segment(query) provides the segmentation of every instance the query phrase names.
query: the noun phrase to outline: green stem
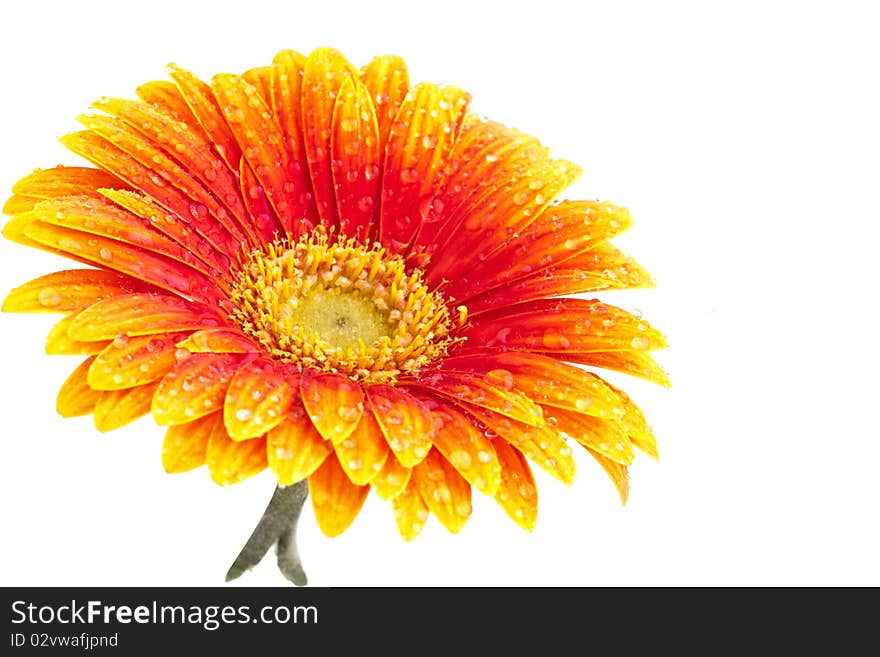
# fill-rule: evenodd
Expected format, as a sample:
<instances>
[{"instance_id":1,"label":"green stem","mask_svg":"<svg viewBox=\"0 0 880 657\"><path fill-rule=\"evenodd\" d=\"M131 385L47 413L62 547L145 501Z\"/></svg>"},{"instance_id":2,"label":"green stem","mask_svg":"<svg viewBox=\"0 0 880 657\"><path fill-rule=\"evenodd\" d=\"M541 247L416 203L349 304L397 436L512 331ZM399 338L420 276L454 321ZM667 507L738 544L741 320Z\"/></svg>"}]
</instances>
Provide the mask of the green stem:
<instances>
[{"instance_id":1,"label":"green stem","mask_svg":"<svg viewBox=\"0 0 880 657\"><path fill-rule=\"evenodd\" d=\"M286 579L299 586L307 585L307 579L298 554L296 542L296 530L299 517L308 494L308 487L306 479L289 486L277 486L273 495L263 515L243 548L227 573L226 582L234 580L258 564L264 557L272 546L276 545L277 563L280 571Z\"/></svg>"}]
</instances>

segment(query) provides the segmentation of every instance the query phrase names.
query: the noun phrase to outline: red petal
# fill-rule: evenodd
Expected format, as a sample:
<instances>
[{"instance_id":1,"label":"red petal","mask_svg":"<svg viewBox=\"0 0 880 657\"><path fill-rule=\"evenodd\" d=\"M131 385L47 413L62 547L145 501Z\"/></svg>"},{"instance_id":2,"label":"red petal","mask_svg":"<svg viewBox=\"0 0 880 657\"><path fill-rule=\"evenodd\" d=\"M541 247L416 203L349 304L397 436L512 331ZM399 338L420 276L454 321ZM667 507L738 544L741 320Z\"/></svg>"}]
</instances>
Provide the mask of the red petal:
<instances>
[{"instance_id":1,"label":"red petal","mask_svg":"<svg viewBox=\"0 0 880 657\"><path fill-rule=\"evenodd\" d=\"M434 201L443 186L454 142L458 133L470 99L469 94L457 88L424 83L417 86L408 93L392 126L387 146L385 169L383 174L380 219L380 242L394 252L404 252L423 223L430 223L441 218Z\"/></svg>"},{"instance_id":2,"label":"red petal","mask_svg":"<svg viewBox=\"0 0 880 657\"><path fill-rule=\"evenodd\" d=\"M378 56L371 60L361 71L361 80L368 90L375 109L375 114L378 126L379 152L384 154L393 121L396 117L409 89L409 78L407 66L402 58L395 56Z\"/></svg>"},{"instance_id":3,"label":"red petal","mask_svg":"<svg viewBox=\"0 0 880 657\"><path fill-rule=\"evenodd\" d=\"M142 282L114 272L90 269L75 269L51 273L32 280L12 290L3 302L2 310L6 312L67 312L80 309L101 300L134 292L148 292L152 288Z\"/></svg>"},{"instance_id":4,"label":"red petal","mask_svg":"<svg viewBox=\"0 0 880 657\"><path fill-rule=\"evenodd\" d=\"M12 189L14 193L39 199L50 199L68 196L86 196L94 198L100 198L98 190L102 188L125 189L126 185L120 179L105 171L98 169L86 167L64 166L60 165L54 168L42 170L38 169L15 183Z\"/></svg>"},{"instance_id":5,"label":"red petal","mask_svg":"<svg viewBox=\"0 0 880 657\"><path fill-rule=\"evenodd\" d=\"M260 347L253 342L238 330L227 328L210 328L197 331L181 342L177 346L193 353L256 353L260 351Z\"/></svg>"},{"instance_id":6,"label":"red petal","mask_svg":"<svg viewBox=\"0 0 880 657\"><path fill-rule=\"evenodd\" d=\"M327 48L319 48L311 52L305 64L302 83L302 124L305 149L316 202L321 222L328 227L337 226L338 218L331 169L331 142L334 101L344 81L348 78L357 78L357 71L338 50Z\"/></svg>"},{"instance_id":7,"label":"red petal","mask_svg":"<svg viewBox=\"0 0 880 657\"><path fill-rule=\"evenodd\" d=\"M375 112L366 87L351 78L346 78L338 92L333 115L331 146L333 179L341 234L352 237L357 237L364 243L371 237L370 228L378 211L380 175L383 152L380 148Z\"/></svg>"},{"instance_id":8,"label":"red petal","mask_svg":"<svg viewBox=\"0 0 880 657\"><path fill-rule=\"evenodd\" d=\"M164 376L177 362L175 355L177 342L187 334L156 334L135 337L117 336L96 358L89 371L88 380L90 386L97 390L121 390L147 384Z\"/></svg>"}]
</instances>

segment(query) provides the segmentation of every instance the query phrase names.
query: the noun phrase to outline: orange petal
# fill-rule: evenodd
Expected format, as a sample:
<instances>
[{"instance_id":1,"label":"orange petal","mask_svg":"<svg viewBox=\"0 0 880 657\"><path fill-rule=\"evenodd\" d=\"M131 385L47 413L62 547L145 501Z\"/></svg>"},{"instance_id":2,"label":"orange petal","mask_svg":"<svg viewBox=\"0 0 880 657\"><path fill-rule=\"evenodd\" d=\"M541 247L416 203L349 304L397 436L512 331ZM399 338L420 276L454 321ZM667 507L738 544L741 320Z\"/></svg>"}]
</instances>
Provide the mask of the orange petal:
<instances>
[{"instance_id":1,"label":"orange petal","mask_svg":"<svg viewBox=\"0 0 880 657\"><path fill-rule=\"evenodd\" d=\"M658 459L657 443L651 427L648 423L641 410L630 398L625 392L611 385L606 384L613 390L620 400L624 410L624 414L620 421L632 444L652 458Z\"/></svg>"},{"instance_id":2,"label":"orange petal","mask_svg":"<svg viewBox=\"0 0 880 657\"><path fill-rule=\"evenodd\" d=\"M514 389L512 377L499 377L493 374L448 372L448 371L430 373L412 384L438 393L456 404L473 404L501 414L533 426L540 424L542 420L540 408L526 396Z\"/></svg>"},{"instance_id":3,"label":"orange petal","mask_svg":"<svg viewBox=\"0 0 880 657\"><path fill-rule=\"evenodd\" d=\"M280 364L267 358L258 358L240 367L230 382L224 404L224 419L227 431L233 440L244 440L263 435L284 420L293 399L298 392L297 381L291 381Z\"/></svg>"},{"instance_id":4,"label":"orange petal","mask_svg":"<svg viewBox=\"0 0 880 657\"><path fill-rule=\"evenodd\" d=\"M378 126L379 152L384 154L393 121L396 117L409 89L409 78L408 69L403 59L397 56L376 56L361 70L361 80L367 88L374 105L376 118Z\"/></svg>"},{"instance_id":5,"label":"orange petal","mask_svg":"<svg viewBox=\"0 0 880 657\"><path fill-rule=\"evenodd\" d=\"M88 122L94 130L65 135L60 141L70 150L120 178L132 188L152 198L169 211L183 217L221 252L229 256L235 256L239 252L241 243L234 233L230 233L218 218L222 217L227 224L228 213L210 193L196 180L184 172L182 168L142 140L137 140L129 133L122 134L116 130L118 126L111 126L97 117L91 117ZM116 146L112 141L117 137L124 140L121 147ZM113 138L105 138L99 131ZM152 153L148 158L144 153ZM131 153L136 152L140 158Z\"/></svg>"},{"instance_id":6,"label":"orange petal","mask_svg":"<svg viewBox=\"0 0 880 657\"><path fill-rule=\"evenodd\" d=\"M160 426L186 423L219 410L222 408L231 378L245 361L246 356L235 354L192 354L177 364L161 381L153 400L152 411L155 420Z\"/></svg>"},{"instance_id":7,"label":"orange petal","mask_svg":"<svg viewBox=\"0 0 880 657\"><path fill-rule=\"evenodd\" d=\"M363 485L370 483L383 469L384 465L390 454L384 435L372 413L364 413L355 430L349 437L334 446L341 466L354 484Z\"/></svg>"},{"instance_id":8,"label":"orange petal","mask_svg":"<svg viewBox=\"0 0 880 657\"><path fill-rule=\"evenodd\" d=\"M596 451L584 446L587 451L592 455L609 476L618 492L622 504L625 505L628 499L630 487L628 470L627 466L606 457Z\"/></svg>"},{"instance_id":9,"label":"orange petal","mask_svg":"<svg viewBox=\"0 0 880 657\"><path fill-rule=\"evenodd\" d=\"M501 466L501 483L495 495L495 499L512 520L521 527L529 531L533 530L537 519L538 500L537 489L533 474L523 454L504 439L499 439L494 441L495 450Z\"/></svg>"},{"instance_id":10,"label":"orange petal","mask_svg":"<svg viewBox=\"0 0 880 657\"><path fill-rule=\"evenodd\" d=\"M252 169L280 222L291 235L298 234L299 217L293 192L297 191L289 187L286 175L289 164L281 128L256 88L239 76L227 73L213 76L211 86L232 132L241 148L244 158Z\"/></svg>"},{"instance_id":11,"label":"orange petal","mask_svg":"<svg viewBox=\"0 0 880 657\"><path fill-rule=\"evenodd\" d=\"M55 324L47 335L45 346L46 353L52 355L91 354L97 354L110 344L110 341L79 341L71 339L68 333L69 327L76 317L75 313L64 318Z\"/></svg>"},{"instance_id":12,"label":"orange petal","mask_svg":"<svg viewBox=\"0 0 880 657\"><path fill-rule=\"evenodd\" d=\"M194 132L199 135L208 144L210 140L193 114L177 86L172 82L164 80L146 83L136 88L136 93L138 97L161 113L175 120L186 124Z\"/></svg>"},{"instance_id":13,"label":"orange petal","mask_svg":"<svg viewBox=\"0 0 880 657\"><path fill-rule=\"evenodd\" d=\"M357 77L357 71L338 50L327 48L317 48L310 53L304 67L301 96L302 112L302 126L305 150L315 198L321 222L328 227L337 225L338 217L331 168L331 142L334 101L345 79Z\"/></svg>"},{"instance_id":14,"label":"orange petal","mask_svg":"<svg viewBox=\"0 0 880 657\"><path fill-rule=\"evenodd\" d=\"M206 463L213 481L220 485L225 485L237 483L264 470L267 465L266 442L264 438L257 438L245 441L233 441L226 432L222 417L217 413L217 419L213 424L206 451Z\"/></svg>"},{"instance_id":15,"label":"orange petal","mask_svg":"<svg viewBox=\"0 0 880 657\"><path fill-rule=\"evenodd\" d=\"M399 533L404 540L409 541L415 538L422 530L429 516L429 509L419 493L416 485L410 482L401 493L397 495L391 500L394 516Z\"/></svg>"},{"instance_id":16,"label":"orange petal","mask_svg":"<svg viewBox=\"0 0 880 657\"><path fill-rule=\"evenodd\" d=\"M177 341L181 340L185 334L159 334L129 338L123 335L118 336L98 354L89 371L88 382L91 387L97 390L121 390L150 383L164 376L177 362L175 355Z\"/></svg>"},{"instance_id":17,"label":"orange petal","mask_svg":"<svg viewBox=\"0 0 880 657\"><path fill-rule=\"evenodd\" d=\"M17 194L8 198L2 207L2 214L11 216L25 213L33 210L35 206L43 200L37 197L26 196Z\"/></svg>"},{"instance_id":18,"label":"orange petal","mask_svg":"<svg viewBox=\"0 0 880 657\"><path fill-rule=\"evenodd\" d=\"M339 535L349 527L361 509L370 490L370 486L358 486L351 483L334 454L330 454L322 464L309 478L309 490L317 523L324 534L331 537Z\"/></svg>"},{"instance_id":19,"label":"orange petal","mask_svg":"<svg viewBox=\"0 0 880 657\"><path fill-rule=\"evenodd\" d=\"M217 328L211 328L198 331L191 334L184 340L179 342L177 346L193 353L256 353L260 351L259 347L237 329Z\"/></svg>"},{"instance_id":20,"label":"orange petal","mask_svg":"<svg viewBox=\"0 0 880 657\"><path fill-rule=\"evenodd\" d=\"M210 196L204 197L200 187L194 188L198 197L192 199L204 203L231 234L240 241L246 241L246 234L241 230L247 223L241 198L237 193L238 187L234 174L212 150L202 131L195 130L186 123L178 121L143 103L127 100L105 98L95 103L95 107L122 120L135 131L144 135L151 146L158 147L180 165L209 192ZM156 160L151 157L147 165L156 165ZM179 178L178 173L173 179L176 185ZM131 155L138 157L137 153L129 151ZM177 171L171 163L172 173Z\"/></svg>"},{"instance_id":21,"label":"orange petal","mask_svg":"<svg viewBox=\"0 0 880 657\"><path fill-rule=\"evenodd\" d=\"M301 403L294 402L291 410L286 418L268 433L266 438L268 462L280 485L290 485L308 477L318 468L333 450L331 443L323 439L308 417Z\"/></svg>"},{"instance_id":22,"label":"orange petal","mask_svg":"<svg viewBox=\"0 0 880 657\"><path fill-rule=\"evenodd\" d=\"M306 410L313 423L323 437L337 444L348 438L356 428L364 409L364 395L361 386L346 377L334 374L319 374L314 376L303 376L301 384L302 399Z\"/></svg>"},{"instance_id":23,"label":"orange petal","mask_svg":"<svg viewBox=\"0 0 880 657\"><path fill-rule=\"evenodd\" d=\"M214 304L221 303L222 295L215 282L200 272L167 257L108 238L49 224L21 215L7 223L3 233L11 240L55 252L85 263L120 272L174 293L181 293L189 297ZM24 240L18 239L19 231Z\"/></svg>"},{"instance_id":24,"label":"orange petal","mask_svg":"<svg viewBox=\"0 0 880 657\"><path fill-rule=\"evenodd\" d=\"M386 501L392 500L398 495L402 493L410 481L411 477L412 469L402 466L393 454L389 454L388 458L385 461L381 471L371 480L370 484L380 498Z\"/></svg>"},{"instance_id":25,"label":"orange petal","mask_svg":"<svg viewBox=\"0 0 880 657\"><path fill-rule=\"evenodd\" d=\"M98 188L123 188L127 187L121 180L103 170L87 167L65 166L59 166L49 169L39 169L26 176L13 185L13 193L40 199L49 199L68 196L88 196L94 198L99 198Z\"/></svg>"},{"instance_id":26,"label":"orange petal","mask_svg":"<svg viewBox=\"0 0 880 657\"><path fill-rule=\"evenodd\" d=\"M474 407L468 410L473 415L492 432L496 433L502 439L506 441L553 476L566 484L573 483L575 476L575 464L571 449L564 438L554 429L546 425L533 427L478 407Z\"/></svg>"},{"instance_id":27,"label":"orange petal","mask_svg":"<svg viewBox=\"0 0 880 657\"><path fill-rule=\"evenodd\" d=\"M154 294L127 294L97 302L79 313L69 328L70 336L77 340L99 340L112 339L121 334L131 336L178 332L216 326L221 323L215 313L204 306L187 301L178 297Z\"/></svg>"},{"instance_id":28,"label":"orange petal","mask_svg":"<svg viewBox=\"0 0 880 657\"><path fill-rule=\"evenodd\" d=\"M492 288L474 298L468 295L459 299L468 307L470 317L485 311L542 298L573 295L604 290L653 287L654 283L649 273L637 262L609 244L601 244L588 251L573 257L558 265L550 266L518 280Z\"/></svg>"},{"instance_id":29,"label":"orange petal","mask_svg":"<svg viewBox=\"0 0 880 657\"><path fill-rule=\"evenodd\" d=\"M271 66L261 66L248 69L240 75L244 80L255 88L264 102L271 107Z\"/></svg>"},{"instance_id":30,"label":"orange petal","mask_svg":"<svg viewBox=\"0 0 880 657\"><path fill-rule=\"evenodd\" d=\"M191 470L205 464L209 439L216 423L223 421L219 413L215 413L188 423L182 424L169 427L165 435L162 448L162 464L167 473L179 473Z\"/></svg>"},{"instance_id":31,"label":"orange petal","mask_svg":"<svg viewBox=\"0 0 880 657\"><path fill-rule=\"evenodd\" d=\"M167 211L152 199L140 193L126 190L106 190L101 190L102 196L141 219L149 222L151 226L190 253L193 258L184 258L184 262L194 262L194 268L203 272L208 272L213 276L218 276L229 269L230 258L205 238L186 221L174 213ZM200 262L196 264L194 258Z\"/></svg>"},{"instance_id":32,"label":"orange petal","mask_svg":"<svg viewBox=\"0 0 880 657\"><path fill-rule=\"evenodd\" d=\"M395 252L403 252L423 224L440 220L439 210L434 203L438 190L442 189L453 145L467 109L470 95L455 87L423 83L408 93L391 128L386 150L385 170L383 174L380 219L380 241Z\"/></svg>"},{"instance_id":33,"label":"orange petal","mask_svg":"<svg viewBox=\"0 0 880 657\"><path fill-rule=\"evenodd\" d=\"M507 180L497 181L497 186L489 192L451 234L449 239L432 260L429 285L439 278L453 280L467 272L471 262L490 257L496 252L515 245L517 235L528 227L549 205L558 194L575 180L581 173L580 167L571 162L547 158L537 163L522 175L515 176Z\"/></svg>"},{"instance_id":34,"label":"orange petal","mask_svg":"<svg viewBox=\"0 0 880 657\"><path fill-rule=\"evenodd\" d=\"M230 170L234 171L238 170L241 152L233 134L226 122L220 109L208 85L194 76L189 72L171 63L168 68L168 72L175 82L180 93L201 127L220 156L227 164Z\"/></svg>"},{"instance_id":35,"label":"orange petal","mask_svg":"<svg viewBox=\"0 0 880 657\"><path fill-rule=\"evenodd\" d=\"M552 424L560 432L614 461L626 465L631 464L634 458L633 446L620 422L606 420L563 409L546 407L545 412L548 423Z\"/></svg>"},{"instance_id":36,"label":"orange petal","mask_svg":"<svg viewBox=\"0 0 880 657\"><path fill-rule=\"evenodd\" d=\"M96 428L101 432L105 432L117 429L149 413L153 395L159 383L156 382L123 390L102 391L94 409L94 420Z\"/></svg>"},{"instance_id":37,"label":"orange petal","mask_svg":"<svg viewBox=\"0 0 880 657\"><path fill-rule=\"evenodd\" d=\"M289 156L289 165L287 175L288 184L294 187L291 200L297 204L294 214L303 218L303 230L310 230L320 222L308 168L305 143L302 131L302 83L306 60L306 56L292 50L285 50L278 53L273 60L271 84L272 105L283 135ZM300 233L293 233L290 238L297 238Z\"/></svg>"},{"instance_id":38,"label":"orange petal","mask_svg":"<svg viewBox=\"0 0 880 657\"><path fill-rule=\"evenodd\" d=\"M544 299L483 314L473 318L471 327L466 330L467 345L474 345L478 348L504 348L510 350L524 350L556 354L570 360L569 355L594 351L627 350L642 351L666 347L662 334L643 320L621 309L599 301L574 298Z\"/></svg>"},{"instance_id":39,"label":"orange petal","mask_svg":"<svg viewBox=\"0 0 880 657\"><path fill-rule=\"evenodd\" d=\"M433 422L429 411L421 401L400 389L385 384L378 384L367 387L367 394L372 411L392 451L402 466L411 468L427 456L432 444L433 430Z\"/></svg>"},{"instance_id":40,"label":"orange petal","mask_svg":"<svg viewBox=\"0 0 880 657\"><path fill-rule=\"evenodd\" d=\"M432 400L426 404L430 410L434 427L433 444L440 452L466 480L478 490L488 495L495 495L501 482L501 468L492 443L484 434L482 430L477 429L471 419L451 405Z\"/></svg>"},{"instance_id":41,"label":"orange petal","mask_svg":"<svg viewBox=\"0 0 880 657\"><path fill-rule=\"evenodd\" d=\"M552 265L559 265L627 229L631 224L630 215L626 209L607 203L588 201L564 201L556 205L548 206L535 221L522 230L517 240L484 261L474 262L472 267L462 272L462 276L450 281L449 294L462 300L527 276L534 276Z\"/></svg>"},{"instance_id":42,"label":"orange petal","mask_svg":"<svg viewBox=\"0 0 880 657\"><path fill-rule=\"evenodd\" d=\"M371 237L370 228L378 211L379 202L380 166L383 154L380 148L376 118L367 88L352 78L346 78L339 90L332 119L331 160L335 194L339 216L339 225L341 234L365 241Z\"/></svg>"},{"instance_id":43,"label":"orange petal","mask_svg":"<svg viewBox=\"0 0 880 657\"><path fill-rule=\"evenodd\" d=\"M413 468L412 481L427 506L450 532L456 533L462 529L472 512L471 495L471 486L437 450L432 450L422 462Z\"/></svg>"},{"instance_id":44,"label":"orange petal","mask_svg":"<svg viewBox=\"0 0 880 657\"><path fill-rule=\"evenodd\" d=\"M632 375L665 387L670 387L671 383L665 372L648 352L638 351L597 351L572 354L565 354L565 359L578 363L617 371Z\"/></svg>"},{"instance_id":45,"label":"orange petal","mask_svg":"<svg viewBox=\"0 0 880 657\"><path fill-rule=\"evenodd\" d=\"M599 377L581 368L548 356L526 352L501 352L449 358L442 363L443 369L459 371L483 371L488 379L509 385L540 404L568 409L604 418L620 419L624 413L621 401L617 394Z\"/></svg>"},{"instance_id":46,"label":"orange petal","mask_svg":"<svg viewBox=\"0 0 880 657\"><path fill-rule=\"evenodd\" d=\"M147 291L152 288L142 282L114 272L92 269L75 269L55 272L39 277L13 289L7 296L2 305L2 310L6 312L67 312L80 309L98 301L108 298L134 292Z\"/></svg>"},{"instance_id":47,"label":"orange petal","mask_svg":"<svg viewBox=\"0 0 880 657\"><path fill-rule=\"evenodd\" d=\"M240 176L242 195L245 205L254 225L254 229L260 236L260 241L267 243L274 241L280 235L284 235L288 230L280 224L265 191L251 165L246 159L242 159L240 165Z\"/></svg>"},{"instance_id":48,"label":"orange petal","mask_svg":"<svg viewBox=\"0 0 880 657\"><path fill-rule=\"evenodd\" d=\"M85 415L93 412L95 405L102 394L92 389L87 382L87 374L95 357L93 356L84 360L68 377L62 385L58 392L56 406L57 412L63 417L73 417Z\"/></svg>"}]
</instances>

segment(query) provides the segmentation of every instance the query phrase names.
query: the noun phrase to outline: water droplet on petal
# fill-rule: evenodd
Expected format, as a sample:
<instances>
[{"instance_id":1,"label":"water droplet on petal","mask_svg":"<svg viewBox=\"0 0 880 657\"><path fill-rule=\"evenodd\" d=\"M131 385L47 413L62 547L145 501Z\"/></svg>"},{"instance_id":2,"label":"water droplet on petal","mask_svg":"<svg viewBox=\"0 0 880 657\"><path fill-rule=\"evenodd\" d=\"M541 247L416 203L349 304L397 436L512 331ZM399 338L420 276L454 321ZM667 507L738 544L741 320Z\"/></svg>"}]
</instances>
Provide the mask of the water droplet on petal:
<instances>
[{"instance_id":1,"label":"water droplet on petal","mask_svg":"<svg viewBox=\"0 0 880 657\"><path fill-rule=\"evenodd\" d=\"M40 290L38 294L38 300L41 305L48 307L53 307L58 305L62 302L62 297L56 289L51 287L47 287Z\"/></svg>"}]
</instances>

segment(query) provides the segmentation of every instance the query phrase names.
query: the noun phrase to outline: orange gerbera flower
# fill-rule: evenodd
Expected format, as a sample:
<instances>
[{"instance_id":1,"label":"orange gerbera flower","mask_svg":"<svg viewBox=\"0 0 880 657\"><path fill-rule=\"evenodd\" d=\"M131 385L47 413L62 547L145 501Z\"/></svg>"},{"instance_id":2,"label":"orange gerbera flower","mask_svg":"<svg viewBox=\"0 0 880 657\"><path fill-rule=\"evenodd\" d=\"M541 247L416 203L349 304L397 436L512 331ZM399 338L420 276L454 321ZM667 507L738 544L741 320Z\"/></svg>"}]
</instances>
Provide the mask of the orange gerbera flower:
<instances>
[{"instance_id":1,"label":"orange gerbera flower","mask_svg":"<svg viewBox=\"0 0 880 657\"><path fill-rule=\"evenodd\" d=\"M574 163L552 158L536 139L468 112L469 95L456 87L409 83L407 68L399 57L379 56L359 71L334 49L317 49L308 56L284 50L267 66L203 82L172 64L169 80L139 86L139 101L103 98L93 106L102 113L80 117L86 129L62 138L62 143L95 166L38 170L15 184L3 234L14 242L62 254L88 267L46 274L11 291L3 310L64 314L47 339L47 353L88 355L59 390L57 412L66 417L92 413L98 430L110 431L148 413L166 430L161 459L168 473L204 466L218 484L236 483L269 467L279 486L265 517L294 523L307 485L318 524L329 537L341 533L352 523L371 490L392 505L399 532L407 541L417 536L431 513L453 533L461 529L471 513L472 488L493 497L517 524L533 529L538 501L531 463L569 484L575 476L574 447L581 447L607 471L625 502L634 447L656 458L656 442L642 414L624 393L591 370L607 368L668 384L649 352L665 345L662 335L642 319L609 304L568 295L650 285L646 271L607 242L631 224L627 210L604 202L554 200L581 172ZM232 576L253 564L276 540L296 561L289 533L262 525L263 537Z\"/></svg>"}]
</instances>

